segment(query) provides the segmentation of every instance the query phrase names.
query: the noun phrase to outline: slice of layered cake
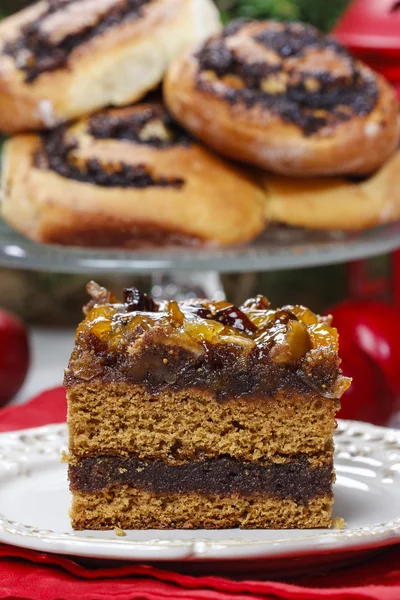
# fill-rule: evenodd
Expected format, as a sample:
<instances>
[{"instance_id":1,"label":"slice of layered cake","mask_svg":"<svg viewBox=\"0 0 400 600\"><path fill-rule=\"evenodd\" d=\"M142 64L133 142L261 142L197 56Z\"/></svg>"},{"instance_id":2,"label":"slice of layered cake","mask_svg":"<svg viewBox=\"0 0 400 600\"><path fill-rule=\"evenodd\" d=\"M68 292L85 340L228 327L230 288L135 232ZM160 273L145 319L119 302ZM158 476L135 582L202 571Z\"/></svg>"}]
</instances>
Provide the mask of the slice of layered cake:
<instances>
[{"instance_id":1,"label":"slice of layered cake","mask_svg":"<svg viewBox=\"0 0 400 600\"><path fill-rule=\"evenodd\" d=\"M273 311L265 297L257 296L238 308L229 303L198 299L179 302L158 302L135 289L125 289L123 304L102 287L92 283L87 287L92 299L85 309L86 318L77 329L75 346L65 376L68 400L69 450L69 480L73 499L71 518L74 529L219 528L304 528L327 527L331 524L333 468L333 435L339 399L350 383L339 370L337 331L330 326L329 318L317 316L303 306L288 306Z\"/></svg>"}]
</instances>

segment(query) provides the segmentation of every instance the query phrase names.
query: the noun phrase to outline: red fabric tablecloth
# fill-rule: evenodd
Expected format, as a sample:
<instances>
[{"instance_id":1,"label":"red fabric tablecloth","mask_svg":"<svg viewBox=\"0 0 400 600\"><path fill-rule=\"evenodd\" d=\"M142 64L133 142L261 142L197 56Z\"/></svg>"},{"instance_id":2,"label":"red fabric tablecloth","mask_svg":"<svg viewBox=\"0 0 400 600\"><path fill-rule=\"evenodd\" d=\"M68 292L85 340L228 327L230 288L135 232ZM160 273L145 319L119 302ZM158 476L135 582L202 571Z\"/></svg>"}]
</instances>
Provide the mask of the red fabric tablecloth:
<instances>
[{"instance_id":1,"label":"red fabric tablecloth","mask_svg":"<svg viewBox=\"0 0 400 600\"><path fill-rule=\"evenodd\" d=\"M121 566L109 564L104 567L89 566L76 559L26 550L10 546L0 545L0 598L23 598L29 600L140 600L186 599L191 600L263 600L267 599L306 600L325 598L333 600L400 600L400 545L391 547L357 565L323 574L314 575L310 572L298 579L284 582L264 580L262 569L254 580L209 576L194 576L146 565L130 564ZM7 431L65 421L66 410L65 395L61 387L44 393L25 405L0 410L0 431Z\"/></svg>"}]
</instances>

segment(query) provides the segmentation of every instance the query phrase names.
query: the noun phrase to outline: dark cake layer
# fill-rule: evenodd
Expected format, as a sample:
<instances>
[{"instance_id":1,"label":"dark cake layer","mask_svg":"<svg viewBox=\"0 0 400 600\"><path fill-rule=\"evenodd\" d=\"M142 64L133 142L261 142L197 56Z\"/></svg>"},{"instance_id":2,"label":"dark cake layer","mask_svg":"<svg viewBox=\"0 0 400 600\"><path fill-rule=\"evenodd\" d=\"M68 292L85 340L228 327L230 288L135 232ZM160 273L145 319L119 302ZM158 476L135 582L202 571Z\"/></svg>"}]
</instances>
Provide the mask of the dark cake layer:
<instances>
[{"instance_id":1,"label":"dark cake layer","mask_svg":"<svg viewBox=\"0 0 400 600\"><path fill-rule=\"evenodd\" d=\"M204 354L198 355L184 350L178 346L156 344L153 335L150 331L144 338L144 343L134 357L119 351L109 351L96 336L88 336L85 341L87 348L85 354L76 357L72 366L65 374L64 385L69 388L83 381L100 381L105 384L141 384L151 393L156 394L166 391L176 391L191 388L202 390L215 390L217 399L222 400L245 396L250 398L269 397L284 389L291 393L306 393L314 390L322 395L326 395L339 375L339 370L335 355L327 356L318 355L313 362L308 362L303 365L298 361L289 365L276 365L267 356L261 361L256 350L244 358L240 348L212 345Z\"/></svg>"},{"instance_id":2,"label":"dark cake layer","mask_svg":"<svg viewBox=\"0 0 400 600\"><path fill-rule=\"evenodd\" d=\"M288 498L298 503L308 502L312 498L329 494L331 490L333 465L331 462L319 468L310 468L307 459L302 457L283 464L271 463L262 466L256 464L241 462L228 457L223 457L196 462L189 462L183 465L171 466L161 461L143 461L133 457L126 458L101 456L81 459L78 464L69 466L69 478L72 491L87 492L95 492L116 486L128 485L137 489L160 494L183 493L200 493L208 496L237 494L247 497L262 493L277 498Z\"/></svg>"}]
</instances>

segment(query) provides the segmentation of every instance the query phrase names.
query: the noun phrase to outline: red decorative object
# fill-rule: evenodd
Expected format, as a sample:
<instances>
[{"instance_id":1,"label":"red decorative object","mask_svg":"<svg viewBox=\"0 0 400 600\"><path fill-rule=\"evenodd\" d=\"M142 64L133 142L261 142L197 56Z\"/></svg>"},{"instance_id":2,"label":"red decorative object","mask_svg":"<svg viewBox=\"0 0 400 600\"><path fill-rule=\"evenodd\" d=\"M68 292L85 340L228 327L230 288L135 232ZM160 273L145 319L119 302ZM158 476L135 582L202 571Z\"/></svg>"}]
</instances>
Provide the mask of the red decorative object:
<instances>
[{"instance_id":1,"label":"red decorative object","mask_svg":"<svg viewBox=\"0 0 400 600\"><path fill-rule=\"evenodd\" d=\"M19 390L24 382L28 371L30 355L29 354L28 334L26 328L20 320L10 313L0 310L0 406L2 406L12 399Z\"/></svg>"},{"instance_id":2,"label":"red decorative object","mask_svg":"<svg viewBox=\"0 0 400 600\"><path fill-rule=\"evenodd\" d=\"M342 44L355 51L368 52L381 56L400 56L400 0L354 0L344 13L334 29L333 33Z\"/></svg>"},{"instance_id":3,"label":"red decorative object","mask_svg":"<svg viewBox=\"0 0 400 600\"><path fill-rule=\"evenodd\" d=\"M345 376L349 376L353 378L352 384L341 400L341 408L337 416L344 419L351 419L364 421L379 425L386 425L394 411L395 403L395 397L390 389L382 372L376 362L353 341L346 337L340 336L340 355L342 359L341 367Z\"/></svg>"},{"instance_id":4,"label":"red decorative object","mask_svg":"<svg viewBox=\"0 0 400 600\"><path fill-rule=\"evenodd\" d=\"M371 301L367 302L353 301L349 300L338 305L329 311L333 316L333 325L338 329L340 336L340 346L349 342L354 343L366 353L379 367L386 379L391 391L399 404L400 402L400 346L399 342L400 328L400 311L384 303Z\"/></svg>"},{"instance_id":5,"label":"red decorative object","mask_svg":"<svg viewBox=\"0 0 400 600\"><path fill-rule=\"evenodd\" d=\"M382 74L395 86L400 101L400 0L354 0L341 17L333 31L334 36L354 54ZM349 264L348 275L349 295L353 298L366 299L392 297L395 305L400 309L400 249L392 254L392 273L390 278L371 279L367 273L366 261L355 261Z\"/></svg>"},{"instance_id":6,"label":"red decorative object","mask_svg":"<svg viewBox=\"0 0 400 600\"><path fill-rule=\"evenodd\" d=\"M388 78L396 87L400 85L400 0L354 0L337 24L333 32L336 38L359 58L363 60L373 68Z\"/></svg>"}]
</instances>

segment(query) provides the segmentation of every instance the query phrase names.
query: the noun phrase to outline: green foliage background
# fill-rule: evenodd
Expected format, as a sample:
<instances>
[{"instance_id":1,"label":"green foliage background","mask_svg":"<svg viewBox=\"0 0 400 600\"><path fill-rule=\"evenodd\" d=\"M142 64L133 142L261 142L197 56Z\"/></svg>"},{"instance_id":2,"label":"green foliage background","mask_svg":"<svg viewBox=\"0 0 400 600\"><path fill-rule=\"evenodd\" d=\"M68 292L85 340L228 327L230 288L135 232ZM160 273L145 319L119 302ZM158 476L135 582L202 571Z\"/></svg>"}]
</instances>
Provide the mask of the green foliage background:
<instances>
[{"instance_id":1,"label":"green foliage background","mask_svg":"<svg viewBox=\"0 0 400 600\"><path fill-rule=\"evenodd\" d=\"M306 21L312 23L323 31L329 31L332 27L350 0L215 0L221 11L224 21L230 20L237 17L264 18L294 19ZM29 0L0 0L0 18L17 10L31 3Z\"/></svg>"},{"instance_id":2,"label":"green foliage background","mask_svg":"<svg viewBox=\"0 0 400 600\"><path fill-rule=\"evenodd\" d=\"M265 18L271 18L300 20L312 23L323 31L327 31L331 30L337 20L351 0L332 0L328 1L324 0L216 0L225 21L236 17Z\"/></svg>"}]
</instances>

